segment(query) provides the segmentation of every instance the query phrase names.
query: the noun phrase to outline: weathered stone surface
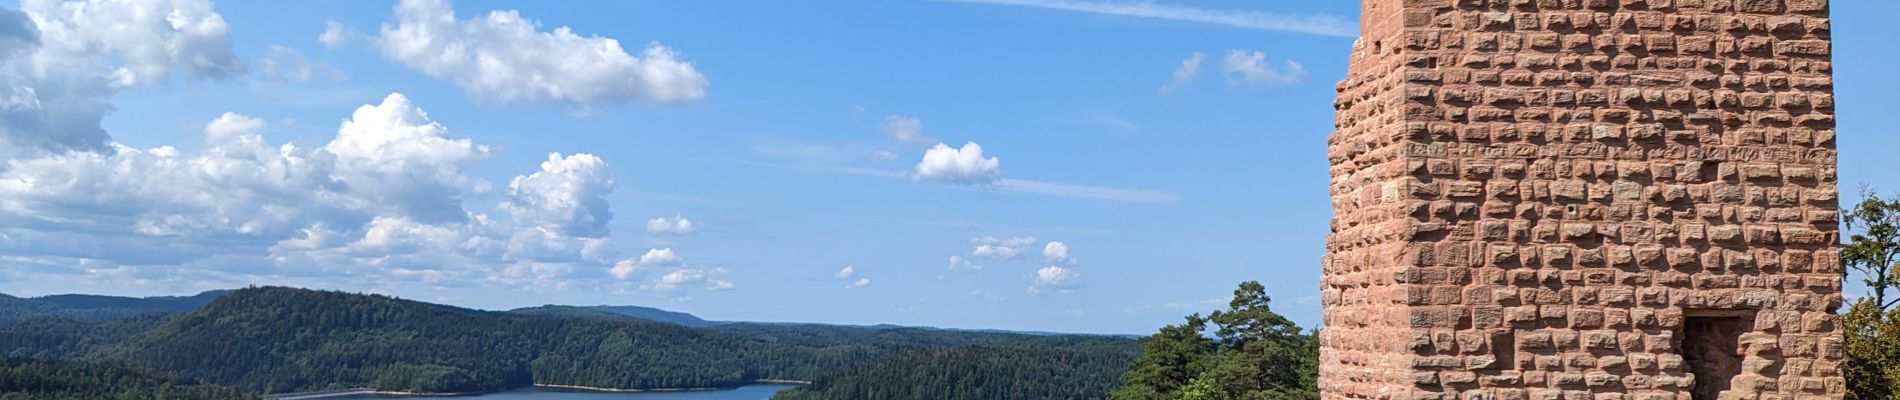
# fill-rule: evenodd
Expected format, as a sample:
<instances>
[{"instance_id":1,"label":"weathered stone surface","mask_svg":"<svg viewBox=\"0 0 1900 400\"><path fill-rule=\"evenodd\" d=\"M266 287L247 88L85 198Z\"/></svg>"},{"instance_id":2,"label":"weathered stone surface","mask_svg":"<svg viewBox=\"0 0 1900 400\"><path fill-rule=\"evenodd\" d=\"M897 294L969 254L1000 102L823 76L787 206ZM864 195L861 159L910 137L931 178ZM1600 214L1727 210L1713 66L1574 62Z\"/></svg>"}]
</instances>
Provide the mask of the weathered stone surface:
<instances>
[{"instance_id":1,"label":"weathered stone surface","mask_svg":"<svg viewBox=\"0 0 1900 400\"><path fill-rule=\"evenodd\" d=\"M1326 399L1840 399L1844 390L1839 319L1832 311L1841 305L1836 152L1827 0L1363 0L1361 37L1355 43L1348 77L1337 86L1336 130L1328 142L1334 212L1324 263L1321 389Z\"/></svg>"}]
</instances>

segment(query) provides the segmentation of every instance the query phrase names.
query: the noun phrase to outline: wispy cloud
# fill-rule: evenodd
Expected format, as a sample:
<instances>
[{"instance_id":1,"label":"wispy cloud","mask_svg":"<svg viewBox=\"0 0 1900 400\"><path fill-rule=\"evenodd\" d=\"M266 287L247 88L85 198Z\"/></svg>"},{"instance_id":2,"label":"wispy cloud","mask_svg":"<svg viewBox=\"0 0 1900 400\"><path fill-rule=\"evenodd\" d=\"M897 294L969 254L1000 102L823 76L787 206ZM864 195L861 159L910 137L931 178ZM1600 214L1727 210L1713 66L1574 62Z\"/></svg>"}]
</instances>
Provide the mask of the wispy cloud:
<instances>
[{"instance_id":1,"label":"wispy cloud","mask_svg":"<svg viewBox=\"0 0 1900 400\"><path fill-rule=\"evenodd\" d=\"M1161 19L1215 24L1255 30L1291 32L1340 37L1353 37L1357 35L1356 23L1336 15L1275 13L1262 11L1209 9L1180 5L1159 4L1145 1L1032 0L949 0L947 1L1030 7L1123 16Z\"/></svg>"},{"instance_id":2,"label":"wispy cloud","mask_svg":"<svg viewBox=\"0 0 1900 400\"><path fill-rule=\"evenodd\" d=\"M1266 61L1264 52L1256 51L1231 50L1222 61L1222 70L1231 77L1237 73L1241 78L1241 82L1258 85L1269 86L1294 84L1303 81L1308 75L1301 64L1286 59L1284 69L1274 67Z\"/></svg>"},{"instance_id":3,"label":"wispy cloud","mask_svg":"<svg viewBox=\"0 0 1900 400\"><path fill-rule=\"evenodd\" d=\"M1160 93L1164 95L1170 94L1174 91L1182 86L1197 74L1200 65L1205 58L1205 54L1201 52L1194 52L1187 58L1181 61L1179 66L1173 71L1170 82L1159 89Z\"/></svg>"},{"instance_id":4,"label":"wispy cloud","mask_svg":"<svg viewBox=\"0 0 1900 400\"><path fill-rule=\"evenodd\" d=\"M1143 304L1124 308L1124 311L1130 313L1139 313L1158 310L1183 310L1211 308L1215 308L1219 305L1231 302L1233 296L1226 296L1196 301L1184 302L1172 302L1160 304Z\"/></svg>"},{"instance_id":5,"label":"wispy cloud","mask_svg":"<svg viewBox=\"0 0 1900 400\"><path fill-rule=\"evenodd\" d=\"M1003 179L993 185L997 189L1018 193L1100 200L1168 204L1179 202L1181 196L1176 193L1162 190L1119 188L1019 179Z\"/></svg>"},{"instance_id":6,"label":"wispy cloud","mask_svg":"<svg viewBox=\"0 0 1900 400\"><path fill-rule=\"evenodd\" d=\"M823 172L877 177L907 179L911 174L901 171L871 168L839 166L808 166L762 163L756 163L762 165Z\"/></svg>"},{"instance_id":7,"label":"wispy cloud","mask_svg":"<svg viewBox=\"0 0 1900 400\"><path fill-rule=\"evenodd\" d=\"M1173 192L1153 189L1121 188L1009 178L1004 178L989 184L966 186L975 189L997 190L1021 194L1112 201L1164 204L1172 204L1180 201L1182 196ZM907 179L911 176L906 172L871 168L832 166L794 165L747 161L741 161L750 164L780 168L876 177Z\"/></svg>"},{"instance_id":8,"label":"wispy cloud","mask_svg":"<svg viewBox=\"0 0 1900 400\"><path fill-rule=\"evenodd\" d=\"M1138 124L1112 112L1093 112L1085 116L1084 122L1107 131L1120 134L1131 134L1140 131L1141 126Z\"/></svg>"}]
</instances>

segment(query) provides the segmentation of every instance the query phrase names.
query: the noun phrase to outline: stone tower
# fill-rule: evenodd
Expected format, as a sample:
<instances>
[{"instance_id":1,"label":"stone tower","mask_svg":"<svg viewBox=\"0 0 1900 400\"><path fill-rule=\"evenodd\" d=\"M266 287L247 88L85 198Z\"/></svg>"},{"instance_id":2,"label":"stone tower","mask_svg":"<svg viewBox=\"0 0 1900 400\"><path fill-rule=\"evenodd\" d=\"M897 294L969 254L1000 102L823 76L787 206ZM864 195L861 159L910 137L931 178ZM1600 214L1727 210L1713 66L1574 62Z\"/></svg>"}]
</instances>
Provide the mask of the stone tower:
<instances>
[{"instance_id":1,"label":"stone tower","mask_svg":"<svg viewBox=\"0 0 1900 400\"><path fill-rule=\"evenodd\" d=\"M1334 216L1324 261L1320 385L1326 399L1594 400L1839 399L1843 396L1839 241L1830 33L1827 0L1363 0L1362 31L1352 53L1350 75L1338 85L1336 129L1329 141Z\"/></svg>"}]
</instances>

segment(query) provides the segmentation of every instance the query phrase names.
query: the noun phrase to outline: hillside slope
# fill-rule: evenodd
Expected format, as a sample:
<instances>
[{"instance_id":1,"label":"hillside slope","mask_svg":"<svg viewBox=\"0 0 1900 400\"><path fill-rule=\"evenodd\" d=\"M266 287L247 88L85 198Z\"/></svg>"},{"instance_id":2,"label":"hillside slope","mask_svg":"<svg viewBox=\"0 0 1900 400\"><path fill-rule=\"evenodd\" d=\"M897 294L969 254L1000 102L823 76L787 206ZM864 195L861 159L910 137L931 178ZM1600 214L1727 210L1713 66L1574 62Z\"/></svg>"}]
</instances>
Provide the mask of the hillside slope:
<instances>
[{"instance_id":1,"label":"hillside slope","mask_svg":"<svg viewBox=\"0 0 1900 400\"><path fill-rule=\"evenodd\" d=\"M241 400L256 399L255 395L227 386L205 384L192 380L157 376L146 372L112 365L86 362L18 359L0 359L0 400L107 399L223 399Z\"/></svg>"},{"instance_id":2,"label":"hillside slope","mask_svg":"<svg viewBox=\"0 0 1900 400\"><path fill-rule=\"evenodd\" d=\"M602 305L587 308L614 314L692 327L704 327L718 325L722 323L703 320L691 314L641 306L611 306Z\"/></svg>"},{"instance_id":3,"label":"hillside slope","mask_svg":"<svg viewBox=\"0 0 1900 400\"><path fill-rule=\"evenodd\" d=\"M173 296L141 298L93 295L57 295L33 298L22 298L0 294L0 325L42 317L58 317L88 321L102 321L126 318L137 315L158 312L183 312L196 310L230 291L209 291L193 296Z\"/></svg>"},{"instance_id":4,"label":"hillside slope","mask_svg":"<svg viewBox=\"0 0 1900 400\"><path fill-rule=\"evenodd\" d=\"M626 388L730 386L746 382L746 372L733 366L737 353L753 347L748 341L674 325L638 320L608 320L550 317L471 310L372 295L272 287L240 290L106 350L103 356L135 365L273 393L353 387L434 392L489 391L540 383Z\"/></svg>"},{"instance_id":5,"label":"hillside slope","mask_svg":"<svg viewBox=\"0 0 1900 400\"><path fill-rule=\"evenodd\" d=\"M1059 337L1037 336L972 347L932 347L911 351L827 376L805 386L778 393L773 400L925 399L950 400L1021 399L1102 399L1119 384L1119 376L1138 355L1140 348L1128 345L1130 341L1100 337Z\"/></svg>"},{"instance_id":6,"label":"hillside slope","mask_svg":"<svg viewBox=\"0 0 1900 400\"><path fill-rule=\"evenodd\" d=\"M47 315L0 326L0 356L84 362L84 366L156 373L163 378L233 387L251 394L297 392L365 387L391 391L432 392L487 392L541 384L627 389L732 387L764 380L839 382L824 387L847 388L921 373L954 376L970 371L959 363L968 360L993 370L996 362L1015 363L1009 374L1022 382L1005 392L957 390L961 393L1000 393L1039 396L1050 393L1095 393L1096 379L1075 380L1068 372L1052 374L1018 373L1029 370L1066 371L1118 370L1124 368L1139 342L1122 338L1091 336L1050 336L930 329L817 325L724 323L698 328L611 313L592 307L547 306L501 312L474 310L373 295L262 286L230 292L189 313L150 313L99 322ZM137 384L152 380L128 380L127 390L154 390ZM996 359L995 354L1023 354L1027 357ZM826 393L860 393L853 390L828 389ZM958 385L969 377L934 384ZM943 393L932 387L910 393Z\"/></svg>"}]
</instances>

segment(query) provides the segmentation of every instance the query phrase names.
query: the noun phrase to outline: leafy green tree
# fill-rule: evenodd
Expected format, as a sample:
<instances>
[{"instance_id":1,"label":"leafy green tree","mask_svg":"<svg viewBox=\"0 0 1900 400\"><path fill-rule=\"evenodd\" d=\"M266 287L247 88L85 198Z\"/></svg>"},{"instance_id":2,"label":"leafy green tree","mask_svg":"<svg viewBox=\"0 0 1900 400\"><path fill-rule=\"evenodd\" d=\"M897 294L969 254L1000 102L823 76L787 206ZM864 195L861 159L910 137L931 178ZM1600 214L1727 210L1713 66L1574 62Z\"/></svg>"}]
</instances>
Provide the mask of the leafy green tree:
<instances>
[{"instance_id":1,"label":"leafy green tree","mask_svg":"<svg viewBox=\"0 0 1900 400\"><path fill-rule=\"evenodd\" d=\"M1209 319L1220 327L1216 332L1222 346L1221 355L1205 375L1216 379L1226 391L1239 399L1289 399L1317 397L1317 392L1304 384L1304 372L1317 361L1317 348L1308 349L1308 343L1315 341L1302 333L1302 329L1284 317L1271 311L1268 297L1263 286L1255 281L1241 283L1230 303L1230 310L1214 312ZM1310 350L1314 352L1309 360L1306 352Z\"/></svg>"},{"instance_id":2,"label":"leafy green tree","mask_svg":"<svg viewBox=\"0 0 1900 400\"><path fill-rule=\"evenodd\" d=\"M816 380L809 385L777 393L773 400L932 399L940 400L1037 399L1100 399L1115 387L1117 376L1123 373L1140 350L1137 343L1122 338L1040 336L1017 338L978 346L929 348L914 351Z\"/></svg>"},{"instance_id":3,"label":"leafy green tree","mask_svg":"<svg viewBox=\"0 0 1900 400\"><path fill-rule=\"evenodd\" d=\"M229 399L248 400L257 397L232 387L209 384L159 375L107 363L10 358L0 360L0 400L55 399Z\"/></svg>"},{"instance_id":4,"label":"leafy green tree","mask_svg":"<svg viewBox=\"0 0 1900 400\"><path fill-rule=\"evenodd\" d=\"M1198 314L1188 315L1184 324L1163 326L1157 334L1144 338L1145 349L1130 368L1122 377L1122 387L1112 394L1110 398L1132 400L1161 399L1169 398L1164 394L1180 390L1207 370L1219 347L1218 343L1203 334L1207 329L1207 319Z\"/></svg>"},{"instance_id":5,"label":"leafy green tree","mask_svg":"<svg viewBox=\"0 0 1900 400\"><path fill-rule=\"evenodd\" d=\"M1873 299L1863 298L1850 307L1844 318L1846 340L1845 345L1847 360L1843 373L1848 385L1847 400L1885 400L1894 398L1900 385L1900 312L1878 309Z\"/></svg>"},{"instance_id":6,"label":"leafy green tree","mask_svg":"<svg viewBox=\"0 0 1900 400\"><path fill-rule=\"evenodd\" d=\"M1863 201L1843 214L1843 221L1849 230L1858 230L1842 248L1841 261L1852 270L1862 273L1864 282L1872 294L1876 306L1882 309L1889 309L1900 299L1888 300L1887 290L1900 285L1900 278L1894 275L1895 264L1900 261L1900 199L1883 198L1863 187L1862 193Z\"/></svg>"},{"instance_id":7,"label":"leafy green tree","mask_svg":"<svg viewBox=\"0 0 1900 400\"><path fill-rule=\"evenodd\" d=\"M1157 334L1143 339L1147 348L1123 377L1123 386L1109 396L1112 400L1178 399L1195 398L1248 400L1318 399L1315 375L1318 351L1316 338L1270 308L1270 299L1261 283L1250 281L1239 285L1227 310L1217 311L1206 317L1191 314L1184 324L1163 327ZM1211 338L1208 323L1214 326Z\"/></svg>"},{"instance_id":8,"label":"leafy green tree","mask_svg":"<svg viewBox=\"0 0 1900 400\"><path fill-rule=\"evenodd\" d=\"M1853 233L1842 247L1841 260L1850 270L1860 273L1870 295L1857 300L1844 316L1846 364L1843 372L1848 384L1847 400L1886 400L1900 394L1900 311L1893 308L1900 299L1889 299L1888 290L1900 288L1900 276L1895 276L1895 264L1900 261L1900 199L1881 197L1863 188L1863 201L1843 213L1843 222Z\"/></svg>"},{"instance_id":9,"label":"leafy green tree","mask_svg":"<svg viewBox=\"0 0 1900 400\"><path fill-rule=\"evenodd\" d=\"M1210 379L1204 377L1200 378L1196 378L1181 390L1180 400L1229 400L1231 399L1222 388L1217 385Z\"/></svg>"}]
</instances>

